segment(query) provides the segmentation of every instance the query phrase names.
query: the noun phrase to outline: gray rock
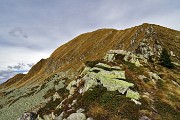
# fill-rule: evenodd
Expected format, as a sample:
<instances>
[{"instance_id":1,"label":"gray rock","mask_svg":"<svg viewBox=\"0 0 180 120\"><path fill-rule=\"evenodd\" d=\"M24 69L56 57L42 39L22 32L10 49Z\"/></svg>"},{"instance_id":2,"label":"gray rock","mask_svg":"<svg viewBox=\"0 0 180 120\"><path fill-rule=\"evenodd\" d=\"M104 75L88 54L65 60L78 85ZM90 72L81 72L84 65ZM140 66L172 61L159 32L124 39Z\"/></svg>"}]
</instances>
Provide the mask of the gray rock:
<instances>
[{"instance_id":1,"label":"gray rock","mask_svg":"<svg viewBox=\"0 0 180 120\"><path fill-rule=\"evenodd\" d=\"M174 57L175 57L175 53L174 55L173 51L170 51L170 55Z\"/></svg>"},{"instance_id":2,"label":"gray rock","mask_svg":"<svg viewBox=\"0 0 180 120\"><path fill-rule=\"evenodd\" d=\"M84 112L84 109L81 108L79 109L75 112L80 113Z\"/></svg>"},{"instance_id":3,"label":"gray rock","mask_svg":"<svg viewBox=\"0 0 180 120\"><path fill-rule=\"evenodd\" d=\"M62 112L59 116L54 119L56 120L63 120L63 116L64 112Z\"/></svg>"},{"instance_id":4,"label":"gray rock","mask_svg":"<svg viewBox=\"0 0 180 120\"><path fill-rule=\"evenodd\" d=\"M52 119L51 115L45 115L43 116L44 120L52 120Z\"/></svg>"},{"instance_id":5,"label":"gray rock","mask_svg":"<svg viewBox=\"0 0 180 120\"><path fill-rule=\"evenodd\" d=\"M18 120L36 120L37 116L37 114L33 112L25 112L20 119L19 117Z\"/></svg>"},{"instance_id":6,"label":"gray rock","mask_svg":"<svg viewBox=\"0 0 180 120\"><path fill-rule=\"evenodd\" d=\"M66 119L69 120L86 120L86 118L85 114L81 113L73 113Z\"/></svg>"},{"instance_id":7,"label":"gray rock","mask_svg":"<svg viewBox=\"0 0 180 120\"><path fill-rule=\"evenodd\" d=\"M154 79L157 80L161 79L157 74L152 72L148 72L150 79Z\"/></svg>"},{"instance_id":8,"label":"gray rock","mask_svg":"<svg viewBox=\"0 0 180 120\"><path fill-rule=\"evenodd\" d=\"M142 116L139 120L152 120L150 118L146 116Z\"/></svg>"},{"instance_id":9,"label":"gray rock","mask_svg":"<svg viewBox=\"0 0 180 120\"><path fill-rule=\"evenodd\" d=\"M56 92L55 93L53 96L53 101L55 101L57 99L62 99L60 95Z\"/></svg>"},{"instance_id":10,"label":"gray rock","mask_svg":"<svg viewBox=\"0 0 180 120\"><path fill-rule=\"evenodd\" d=\"M104 60L110 62L112 62L114 59L114 54L109 54L109 53L105 55Z\"/></svg>"},{"instance_id":11,"label":"gray rock","mask_svg":"<svg viewBox=\"0 0 180 120\"><path fill-rule=\"evenodd\" d=\"M141 105L141 102L138 101L134 99L130 99L136 104Z\"/></svg>"},{"instance_id":12,"label":"gray rock","mask_svg":"<svg viewBox=\"0 0 180 120\"><path fill-rule=\"evenodd\" d=\"M87 120L94 120L92 119L94 118L91 117L87 118Z\"/></svg>"},{"instance_id":13,"label":"gray rock","mask_svg":"<svg viewBox=\"0 0 180 120\"><path fill-rule=\"evenodd\" d=\"M147 78L147 77L143 75L139 75L138 78L142 80L146 78Z\"/></svg>"},{"instance_id":14,"label":"gray rock","mask_svg":"<svg viewBox=\"0 0 180 120\"><path fill-rule=\"evenodd\" d=\"M56 120L63 120L63 117L61 116L59 116L54 119Z\"/></svg>"}]
</instances>

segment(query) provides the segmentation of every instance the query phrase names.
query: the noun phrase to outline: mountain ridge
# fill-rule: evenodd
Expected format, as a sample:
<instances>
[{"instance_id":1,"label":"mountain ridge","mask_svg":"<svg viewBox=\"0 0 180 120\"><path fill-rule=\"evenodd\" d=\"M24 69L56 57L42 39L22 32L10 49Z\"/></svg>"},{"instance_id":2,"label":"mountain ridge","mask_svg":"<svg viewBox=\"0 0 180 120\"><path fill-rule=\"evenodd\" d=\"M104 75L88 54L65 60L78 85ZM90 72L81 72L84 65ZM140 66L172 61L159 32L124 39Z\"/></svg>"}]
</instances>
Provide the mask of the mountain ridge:
<instances>
[{"instance_id":1,"label":"mountain ridge","mask_svg":"<svg viewBox=\"0 0 180 120\"><path fill-rule=\"evenodd\" d=\"M135 103L141 102L146 109L142 100L144 100L143 96L149 96L148 101L151 98L168 106L167 103L168 101L175 109L179 109L177 101L170 100L165 92L173 93L171 96L175 94L179 94L179 90L180 78L178 74L180 70L179 63L180 65L180 31L173 30L157 25L145 23L144 24L123 30L109 29L100 29L95 31L82 34L70 41L64 44L58 48L51 54L49 58L40 60L37 64L34 65L28 73L19 80L15 77L11 79L9 85L4 84L0 85L0 92L1 96L5 96L4 99L0 99L2 103L0 105L4 106L1 112L10 111L9 109L14 109L19 106L19 104L28 101L25 106L20 106L24 109L18 111L20 115L24 110L33 109L29 107L34 107L40 110L35 110L41 117L50 113L49 108L51 104L56 105L60 102L60 99L66 102L61 101L65 108L60 110L66 114L63 116L67 118L70 113L68 113L67 104L71 104L73 96L81 100L77 103L79 107L85 104L83 95L91 91L84 90L83 94L82 93L76 93L76 89L81 92L81 87L88 90L91 85L86 81L91 81L96 85L100 83L109 90L111 90L108 82L106 78L110 77L109 80L113 79L117 77L116 81L121 87L124 85L130 85L131 87L121 89L117 88L121 93L123 93L122 98L116 98L129 101L134 106L129 100L123 96L129 97L135 101ZM175 67L174 69L169 69L160 65L159 60L163 48L166 48L169 53ZM47 100L56 93L61 95L62 99L58 98L59 101L54 103L52 100ZM88 104L89 107L96 107L99 109L109 111L109 110L102 107L101 101L96 100L99 105ZM159 114L163 113L160 108L160 113L150 113L154 110L150 110L149 115L145 114L147 118L153 118L152 114L156 114L160 118ZM97 113L94 113L89 109L84 106L90 112L85 114L91 116L97 119ZM153 97L153 95L158 98L162 95L163 101L161 101ZM107 90L104 94L106 95L106 93L112 97L110 93ZM151 107L158 106L153 104L148 103ZM31 100L32 98L38 101L34 103ZM66 98L63 97L68 95L67 89L70 95ZM93 79L100 79L97 83ZM168 118L172 116L170 112L169 116L165 116ZM115 76L118 72L121 76ZM136 96L137 97L132 97L131 93ZM56 111L58 115L60 114L57 109ZM96 75L93 77L87 77L92 75ZM139 100L139 95L143 99ZM178 102L179 97L175 97ZM175 110L170 107L171 111ZM97 71L101 71L99 75ZM77 88L74 90L73 86ZM164 92L160 90L163 88ZM44 104L44 97L46 102ZM120 94L112 92L114 94ZM40 105L40 108L36 107ZM135 116L138 117L137 113ZM7 108L7 106L11 107Z\"/></svg>"},{"instance_id":2,"label":"mountain ridge","mask_svg":"<svg viewBox=\"0 0 180 120\"><path fill-rule=\"evenodd\" d=\"M41 75L43 73L45 77L46 75L46 71L48 75L49 74L48 69L51 69L50 72L59 71L67 67L67 64L65 64L66 67L60 66L65 63L63 62L66 61L70 61L68 60L66 59L74 60L73 51L81 51L87 48L82 48L85 46L90 48L88 49L92 49L89 47L93 46L94 43L92 43L97 41L90 42L88 43L88 40L90 41L92 39L99 39L98 36L99 38L101 33L102 34L100 39L102 39L102 42L106 39L107 43L109 38L110 41L111 39L112 45L109 45L108 48L103 47L104 51L104 53L99 56L98 55L94 56L93 57L92 55L93 59L89 58L89 60L93 60L101 58L105 55L106 52L112 48L113 49L118 49L122 47L121 45L119 47L117 44L121 44L126 44L124 48L121 49L123 49L131 51L134 51L130 48L132 48L132 46L128 46L131 44L129 39L130 39L141 29L145 29L151 27L151 26L163 29L163 31L170 31L170 33L176 32L175 33L180 32L178 31L172 30L168 28L153 24L144 23L141 25L129 28L123 30L109 29L99 29L92 32L88 32L80 35L75 38L72 40L64 44L55 50L50 56L47 60L47 63L43 66L46 66L46 68L42 69ZM59 66L52 68L48 67L52 65L52 59L54 63L55 62L58 62ZM86 54L87 50L82 54L76 53L75 54L77 58L83 56L82 57L86 56L84 54ZM76 65L76 61L82 61L80 60L84 58L80 58L77 60L73 61ZM69 46L73 46L73 49L69 49L72 51L67 50L71 47ZM83 63L83 62L88 61L88 59L81 62L81 66ZM123 36L127 36L127 33L129 37L127 38L128 37L123 38ZM121 35L120 40L116 39ZM105 36L103 35L105 34L109 34L109 36ZM79 46L84 46L79 49L78 50ZM139 42L141 38L137 38L138 40ZM180 47L176 46L179 50L180 48ZM114 37L112 36L116 36L116 38L112 38ZM21 86L19 83L17 86ZM59 63L60 59L62 61ZM180 43L177 43L177 45L180 44ZM176 50L177 51L180 53L180 51ZM53 65L51 66L56 66L57 65ZM115 42L113 43L113 39ZM116 43L114 46L113 44L115 43ZM180 55L178 55L179 59L180 57L179 57ZM59 55L62 54L62 56ZM106 37L104 38L102 37ZM108 44L110 44L109 42ZM170 44L169 42L168 44ZM86 44L90 44L88 45ZM167 47L166 45L165 47ZM171 49L173 49L172 47ZM82 55L80 56L78 55ZM25 81L27 81L26 79ZM107 40L106 38L107 37ZM74 46L75 45L77 46ZM59 67L59 70L58 69Z\"/></svg>"}]
</instances>

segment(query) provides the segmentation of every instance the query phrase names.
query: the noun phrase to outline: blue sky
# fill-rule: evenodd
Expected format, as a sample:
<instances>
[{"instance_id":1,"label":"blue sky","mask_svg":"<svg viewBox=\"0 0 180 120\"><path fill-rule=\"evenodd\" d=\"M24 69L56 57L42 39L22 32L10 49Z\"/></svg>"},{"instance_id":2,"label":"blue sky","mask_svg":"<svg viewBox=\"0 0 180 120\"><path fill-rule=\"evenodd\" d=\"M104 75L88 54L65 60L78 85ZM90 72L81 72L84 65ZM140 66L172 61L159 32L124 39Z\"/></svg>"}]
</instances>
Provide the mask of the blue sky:
<instances>
[{"instance_id":1,"label":"blue sky","mask_svg":"<svg viewBox=\"0 0 180 120\"><path fill-rule=\"evenodd\" d=\"M157 24L174 29L180 30L180 0L0 0L0 68L0 82L4 72L1 71L6 71L6 75L7 77L3 78L3 81L8 78L13 76L17 72L8 75L9 66L15 66L21 63L26 64L20 69L28 71L30 68L27 64L35 63L42 58L47 58L56 48L70 40L80 34L102 28L108 28L123 29L144 23L152 23ZM10 72L15 71L15 68Z\"/></svg>"}]
</instances>

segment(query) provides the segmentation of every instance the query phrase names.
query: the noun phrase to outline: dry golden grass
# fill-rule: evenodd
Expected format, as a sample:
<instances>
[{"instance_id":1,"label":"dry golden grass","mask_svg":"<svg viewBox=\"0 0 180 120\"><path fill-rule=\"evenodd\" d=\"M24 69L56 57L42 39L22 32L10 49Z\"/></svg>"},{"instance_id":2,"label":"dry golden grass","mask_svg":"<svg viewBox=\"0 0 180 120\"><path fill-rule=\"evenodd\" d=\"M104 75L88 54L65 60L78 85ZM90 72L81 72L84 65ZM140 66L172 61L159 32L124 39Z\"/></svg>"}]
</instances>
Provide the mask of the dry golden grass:
<instances>
[{"instance_id":1,"label":"dry golden grass","mask_svg":"<svg viewBox=\"0 0 180 120\"><path fill-rule=\"evenodd\" d=\"M87 116L93 116L93 118L95 118L97 120L108 120L107 115L108 117L108 112L109 111L105 110L106 109L99 104L97 103L93 103L95 104L91 105L87 114L89 115Z\"/></svg>"},{"instance_id":2,"label":"dry golden grass","mask_svg":"<svg viewBox=\"0 0 180 120\"><path fill-rule=\"evenodd\" d=\"M9 87L14 84L20 81L22 80L20 79L24 79L22 78L26 75L24 74L19 74L15 75L15 76L11 78L7 81L1 85L0 84L0 89L3 88L3 89Z\"/></svg>"},{"instance_id":3,"label":"dry golden grass","mask_svg":"<svg viewBox=\"0 0 180 120\"><path fill-rule=\"evenodd\" d=\"M108 119L111 120L125 120L127 119L123 119L119 116L116 115L112 116Z\"/></svg>"}]
</instances>

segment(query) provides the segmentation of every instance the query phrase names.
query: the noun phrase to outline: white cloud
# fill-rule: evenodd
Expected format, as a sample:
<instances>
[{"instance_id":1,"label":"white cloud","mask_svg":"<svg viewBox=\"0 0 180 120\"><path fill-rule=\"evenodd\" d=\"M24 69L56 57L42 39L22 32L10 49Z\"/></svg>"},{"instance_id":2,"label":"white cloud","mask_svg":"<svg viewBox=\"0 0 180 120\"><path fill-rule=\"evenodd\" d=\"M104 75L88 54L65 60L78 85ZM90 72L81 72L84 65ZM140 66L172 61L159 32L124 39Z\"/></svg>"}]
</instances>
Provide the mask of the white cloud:
<instances>
[{"instance_id":1,"label":"white cloud","mask_svg":"<svg viewBox=\"0 0 180 120\"><path fill-rule=\"evenodd\" d=\"M38 62L40 59L49 57L50 53L54 50L49 51L49 50L47 51L43 50L45 51L40 51L32 50L27 48L21 47L13 47L1 46L0 49L1 52L0 57L1 59L0 60L1 66L0 64L0 69L6 69L8 65L9 66L16 65L16 64L21 63L27 64L34 63Z\"/></svg>"}]
</instances>

